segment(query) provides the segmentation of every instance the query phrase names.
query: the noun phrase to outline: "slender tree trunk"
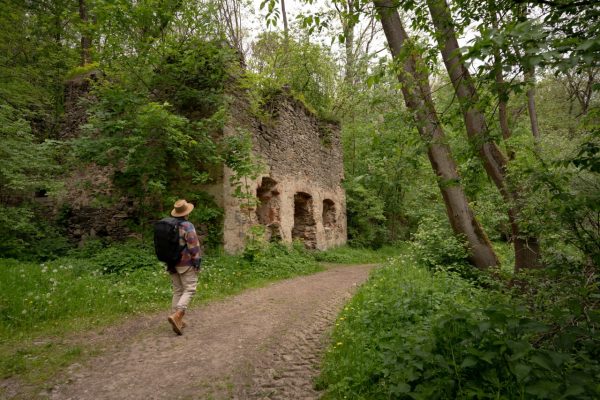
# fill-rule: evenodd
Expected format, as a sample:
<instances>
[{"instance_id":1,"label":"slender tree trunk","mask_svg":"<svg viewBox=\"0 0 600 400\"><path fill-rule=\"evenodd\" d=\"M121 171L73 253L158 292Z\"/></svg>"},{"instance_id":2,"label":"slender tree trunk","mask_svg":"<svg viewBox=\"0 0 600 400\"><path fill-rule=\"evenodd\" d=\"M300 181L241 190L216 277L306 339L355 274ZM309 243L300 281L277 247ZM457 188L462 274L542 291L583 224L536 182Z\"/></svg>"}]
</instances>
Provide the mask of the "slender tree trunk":
<instances>
[{"instance_id":1,"label":"slender tree trunk","mask_svg":"<svg viewBox=\"0 0 600 400\"><path fill-rule=\"evenodd\" d=\"M530 120L531 129L536 145L539 143L540 137L537 115L535 100L535 71L534 67L531 67L526 70L524 75L526 83L529 87L526 93L527 97L528 112Z\"/></svg>"},{"instance_id":2,"label":"slender tree trunk","mask_svg":"<svg viewBox=\"0 0 600 400\"><path fill-rule=\"evenodd\" d=\"M527 106L531 129L537 151L540 138L539 126L538 125L537 114L535 102L535 67L531 65L522 64L525 84L528 85L528 89L526 93L527 99ZM523 22L527 21L528 6L525 4L521 7L516 7L516 15L519 21ZM522 59L520 54L518 58Z\"/></svg>"},{"instance_id":3,"label":"slender tree trunk","mask_svg":"<svg viewBox=\"0 0 600 400\"><path fill-rule=\"evenodd\" d=\"M79 13L82 24L84 27L83 31L81 35L81 65L84 66L92 62L91 55L91 40L86 31L88 27L88 23L89 21L86 4L85 0L79 0Z\"/></svg>"},{"instance_id":4,"label":"slender tree trunk","mask_svg":"<svg viewBox=\"0 0 600 400\"><path fill-rule=\"evenodd\" d=\"M506 89L506 83L505 83L502 71L502 61L501 61L499 49L495 48L494 51L494 57L495 81L497 89L498 101L498 114L501 131L504 141L508 140L513 135L509 124L507 106L507 101L508 95ZM510 148L508 151L510 160L514 158L514 152Z\"/></svg>"},{"instance_id":5,"label":"slender tree trunk","mask_svg":"<svg viewBox=\"0 0 600 400\"><path fill-rule=\"evenodd\" d=\"M346 62L345 75L344 79L347 84L352 85L354 84L355 67L354 38L355 24L351 17L354 11L354 0L347 0L346 9L346 15L341 16L342 19L343 31L345 39L345 48Z\"/></svg>"},{"instance_id":6,"label":"slender tree trunk","mask_svg":"<svg viewBox=\"0 0 600 400\"><path fill-rule=\"evenodd\" d=\"M402 91L406 106L414 115L420 135L428 145L428 156L433 169L438 178L438 182L444 201L449 220L455 233L464 235L468 243L470 251L470 260L476 267L481 268L498 265L498 260L485 233L473 214L460 182L460 177L457 171L457 167L453 159L433 103L427 74L424 64L417 54L401 55L403 49L407 48L409 38L405 31L399 16L391 0L374 0L390 48L394 59L400 61L401 65L398 72L398 79L402 85Z\"/></svg>"},{"instance_id":7,"label":"slender tree trunk","mask_svg":"<svg viewBox=\"0 0 600 400\"><path fill-rule=\"evenodd\" d=\"M574 99L580 104L580 111L577 115L577 117L587 115L594 90L594 87L599 83L597 78L600 73L600 68L591 67L586 69L584 79L583 74L574 74L568 70L564 74L564 79L562 81L569 95L570 107L570 112L572 112Z\"/></svg>"},{"instance_id":8,"label":"slender tree trunk","mask_svg":"<svg viewBox=\"0 0 600 400\"><path fill-rule=\"evenodd\" d=\"M515 252L515 269L540 267L538 238L522 234L518 223L520 196L519 189L509 189L506 180L507 159L496 144L489 138L488 129L483 111L479 108L477 90L466 66L460 58L459 46L452 23L452 18L446 0L426 0L431 15L441 53L446 67L462 110L468 136L476 146L488 175L498 188L504 199L510 207L509 212L509 218L513 235L513 240Z\"/></svg>"},{"instance_id":9,"label":"slender tree trunk","mask_svg":"<svg viewBox=\"0 0 600 400\"><path fill-rule=\"evenodd\" d=\"M281 13L283 21L284 27L284 34L287 40L287 38L289 33L288 30L288 23L286 10L285 5L285 0L281 0L280 2L281 6Z\"/></svg>"},{"instance_id":10,"label":"slender tree trunk","mask_svg":"<svg viewBox=\"0 0 600 400\"><path fill-rule=\"evenodd\" d=\"M508 97L508 93L506 87L506 83L504 79L502 67L502 60L499 47L494 45L493 51L496 89L498 98L498 114L501 131L507 149L508 159L513 160L515 155L514 150L510 147L506 141L512 136L512 132L510 128L507 103ZM492 27L496 30L498 27L497 20L495 12L492 10Z\"/></svg>"}]
</instances>

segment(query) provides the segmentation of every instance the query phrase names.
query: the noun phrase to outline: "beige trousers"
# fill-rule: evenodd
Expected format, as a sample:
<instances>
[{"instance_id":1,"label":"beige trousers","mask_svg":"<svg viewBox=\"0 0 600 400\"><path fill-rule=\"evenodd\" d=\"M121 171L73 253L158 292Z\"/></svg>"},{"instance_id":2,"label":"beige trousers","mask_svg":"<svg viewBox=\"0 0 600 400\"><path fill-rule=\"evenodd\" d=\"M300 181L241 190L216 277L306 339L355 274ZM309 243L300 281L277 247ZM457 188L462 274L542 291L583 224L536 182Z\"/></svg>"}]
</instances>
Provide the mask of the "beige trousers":
<instances>
[{"instance_id":1,"label":"beige trousers","mask_svg":"<svg viewBox=\"0 0 600 400\"><path fill-rule=\"evenodd\" d=\"M198 279L198 273L194 267L176 267L177 273L170 273L172 279L173 291L172 306L173 310L186 310L192 298L196 292L196 288Z\"/></svg>"}]
</instances>

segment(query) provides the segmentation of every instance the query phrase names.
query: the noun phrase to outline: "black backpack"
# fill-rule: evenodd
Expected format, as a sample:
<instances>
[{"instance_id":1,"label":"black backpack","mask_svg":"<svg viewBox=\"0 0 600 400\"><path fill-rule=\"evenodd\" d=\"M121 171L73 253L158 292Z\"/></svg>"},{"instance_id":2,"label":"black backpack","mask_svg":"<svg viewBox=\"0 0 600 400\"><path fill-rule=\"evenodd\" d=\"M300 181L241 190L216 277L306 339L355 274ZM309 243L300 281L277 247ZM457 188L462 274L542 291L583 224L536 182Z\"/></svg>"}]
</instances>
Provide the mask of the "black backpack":
<instances>
[{"instance_id":1,"label":"black backpack","mask_svg":"<svg viewBox=\"0 0 600 400\"><path fill-rule=\"evenodd\" d=\"M180 245L179 226L183 222L181 219L168 217L169 218L164 218L154 224L154 240L155 252L158 259L166 263L169 268L174 267L180 260L182 250L186 247Z\"/></svg>"}]
</instances>

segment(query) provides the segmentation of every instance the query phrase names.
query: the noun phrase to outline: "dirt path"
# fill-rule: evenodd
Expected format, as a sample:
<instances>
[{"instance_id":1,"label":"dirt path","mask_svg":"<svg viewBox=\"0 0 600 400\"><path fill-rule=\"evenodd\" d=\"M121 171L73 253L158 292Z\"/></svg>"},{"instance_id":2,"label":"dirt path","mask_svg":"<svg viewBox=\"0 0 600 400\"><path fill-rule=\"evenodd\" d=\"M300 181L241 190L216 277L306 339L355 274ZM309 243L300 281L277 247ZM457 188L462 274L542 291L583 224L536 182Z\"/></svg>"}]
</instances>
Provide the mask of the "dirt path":
<instances>
[{"instance_id":1,"label":"dirt path","mask_svg":"<svg viewBox=\"0 0 600 400\"><path fill-rule=\"evenodd\" d=\"M234 297L189 311L186 317L189 324L183 336L176 336L166 321L166 315L147 317L112 328L109 335L122 342L82 365L76 364L70 367L62 383L56 385L46 395L51 399L59 400L113 399L315 399L320 396L313 388L313 383L330 328L340 308L350 298L356 287L366 280L372 265L334 267L316 275L301 277L275 283L263 288L250 290Z\"/></svg>"}]
</instances>

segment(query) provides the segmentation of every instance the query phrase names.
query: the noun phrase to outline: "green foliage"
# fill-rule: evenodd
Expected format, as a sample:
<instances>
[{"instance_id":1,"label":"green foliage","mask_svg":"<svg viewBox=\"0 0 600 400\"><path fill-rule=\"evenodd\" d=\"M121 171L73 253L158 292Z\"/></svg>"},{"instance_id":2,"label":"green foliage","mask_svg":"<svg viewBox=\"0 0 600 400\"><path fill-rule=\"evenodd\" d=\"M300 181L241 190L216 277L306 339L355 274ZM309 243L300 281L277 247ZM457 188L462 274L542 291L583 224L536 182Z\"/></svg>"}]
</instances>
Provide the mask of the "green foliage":
<instances>
[{"instance_id":1,"label":"green foliage","mask_svg":"<svg viewBox=\"0 0 600 400\"><path fill-rule=\"evenodd\" d=\"M345 185L347 197L348 238L350 246L377 248L383 246L385 239L385 217L383 213L383 201L362 185L358 178L353 181L348 181Z\"/></svg>"},{"instance_id":2,"label":"green foliage","mask_svg":"<svg viewBox=\"0 0 600 400\"><path fill-rule=\"evenodd\" d=\"M245 244L244 249L242 255L243 258L249 261L252 261L258 258L261 253L265 251L269 245L269 244L264 237L266 229L263 225L255 225L250 228L246 234Z\"/></svg>"},{"instance_id":3,"label":"green foliage","mask_svg":"<svg viewBox=\"0 0 600 400\"><path fill-rule=\"evenodd\" d=\"M468 253L463 240L462 240L453 233L447 221L440 216L429 215L422 218L418 228L413 237L412 245L418 262L430 269L435 270L461 271L466 270L473 270L472 266L468 265Z\"/></svg>"},{"instance_id":4,"label":"green foliage","mask_svg":"<svg viewBox=\"0 0 600 400\"><path fill-rule=\"evenodd\" d=\"M281 90L284 85L288 87L294 95L306 104L321 117L331 117L331 110L335 89L335 79L336 69L330 53L322 46L312 43L306 38L296 40L277 33L263 33L253 45L253 56L250 67L258 73L250 76L252 84L256 86L259 106L268 102L270 92Z\"/></svg>"},{"instance_id":5,"label":"green foliage","mask_svg":"<svg viewBox=\"0 0 600 400\"><path fill-rule=\"evenodd\" d=\"M518 158L510 171L524 181L528 200L524 206L523 226L530 231L535 232L553 244L548 249L554 253L560 249L579 248L579 258L588 260L597 266L600 262L600 236L599 225L597 220L600 188L600 175L585 166L587 162L594 163L587 150L590 146L594 146L597 140L593 133L584 133L567 143L560 137L563 152L548 160L528 157L523 159Z\"/></svg>"},{"instance_id":6,"label":"green foliage","mask_svg":"<svg viewBox=\"0 0 600 400\"><path fill-rule=\"evenodd\" d=\"M224 85L235 64L235 54L216 42L196 40L191 40L182 48L168 48L164 60L152 76L150 85L153 89L153 93L157 98L172 104L178 113L182 114L193 120L209 117L219 110L223 105L224 99L223 95Z\"/></svg>"},{"instance_id":7,"label":"green foliage","mask_svg":"<svg viewBox=\"0 0 600 400\"><path fill-rule=\"evenodd\" d=\"M99 69L99 64L97 63L90 63L92 64L87 64L83 66L78 66L73 68L69 71L66 74L64 79L69 80L76 77L85 75L95 70Z\"/></svg>"},{"instance_id":8,"label":"green foliage","mask_svg":"<svg viewBox=\"0 0 600 400\"><path fill-rule=\"evenodd\" d=\"M600 355L600 348L598 344L598 328L600 324L600 300L598 293L600 282L596 276L596 269L582 264L578 258L574 257L569 258L560 253L547 255L548 268L544 270L532 271L523 271L508 282L505 291L525 305L532 314L551 328L537 340L562 352L587 354L590 358L597 359Z\"/></svg>"},{"instance_id":9,"label":"green foliage","mask_svg":"<svg viewBox=\"0 0 600 400\"><path fill-rule=\"evenodd\" d=\"M31 133L38 139L55 137L59 127L64 89L63 84L64 74L77 63L77 49L64 44L75 43L79 39L71 24L66 23L77 10L77 4L66 0L29 2L11 1L1 1L3 12L0 16L0 24L3 28L0 34L0 76L2 80L0 87L0 103L2 107L8 105L13 108L16 120L21 118L31 124Z\"/></svg>"},{"instance_id":10,"label":"green foliage","mask_svg":"<svg viewBox=\"0 0 600 400\"><path fill-rule=\"evenodd\" d=\"M143 268L148 268L155 269L156 259L153 247L149 245L144 245L140 243L133 243L129 244L115 244L99 250L88 260L103 273L117 273L122 274L131 272Z\"/></svg>"},{"instance_id":11,"label":"green foliage","mask_svg":"<svg viewBox=\"0 0 600 400\"><path fill-rule=\"evenodd\" d=\"M42 211L37 211L33 208L25 205L18 206L5 206L0 204L0 225L11 228L3 229L0 233L0 253L2 257L29 260L44 260L51 259L64 254L72 247L62 233L51 222L39 217Z\"/></svg>"},{"instance_id":12,"label":"green foliage","mask_svg":"<svg viewBox=\"0 0 600 400\"><path fill-rule=\"evenodd\" d=\"M112 180L118 190L114 197L124 195L138 199L141 225L156 217L165 203L170 205L176 198L185 197L199 206L192 219L207 231L207 244L214 248L220 241L220 226L222 211L214 204L214 199L202 192L201 185L210 184L215 177L215 166L225 162L236 171L248 165L232 161L231 153L241 154L247 147L235 146L235 138L229 138L219 145L214 138L221 132L225 118L224 83L231 71L233 61L231 50L213 42L196 39L170 46L159 56L161 64L150 71L144 63L126 71L109 70L121 79L105 79L97 84L94 91L95 101L88 106L90 116L84 131L88 134L74 141L74 152L81 163L95 162L101 165L111 165L115 171ZM146 57L158 57L149 53ZM134 79L136 75L142 79Z\"/></svg>"},{"instance_id":13,"label":"green foliage","mask_svg":"<svg viewBox=\"0 0 600 400\"><path fill-rule=\"evenodd\" d=\"M242 207L249 211L253 207L257 205L258 200L250 188L251 181L255 179L265 170L265 166L261 162L253 153L252 149L253 145L251 136L247 131L239 130L237 135L227 136L223 141L223 159L226 166L232 169L232 174L230 177L230 183L234 188L233 196L239 199L242 203Z\"/></svg>"},{"instance_id":14,"label":"green foliage","mask_svg":"<svg viewBox=\"0 0 600 400\"><path fill-rule=\"evenodd\" d=\"M31 200L33 193L37 191L51 192L60 186L53 179L53 175L60 171L53 158L60 146L56 142L48 141L40 143L34 139L29 122L19 116L18 110L7 104L0 104L0 223L7 228L0 231L0 253L5 257L47 259L62 253L68 248L68 244L52 221L47 218L39 217L48 210L39 210Z\"/></svg>"},{"instance_id":15,"label":"green foliage","mask_svg":"<svg viewBox=\"0 0 600 400\"><path fill-rule=\"evenodd\" d=\"M542 339L551 331L549 325L539 320L540 314L533 314L504 294L475 287L455 275L442 271L433 273L416 265L412 257L400 256L376 271L339 316L330 347L326 354L318 385L326 390L325 398L390 399L524 398L539 399L559 397L589 399L597 397L599 389L596 383L600 369L595 353L586 349L565 351Z\"/></svg>"},{"instance_id":16,"label":"green foliage","mask_svg":"<svg viewBox=\"0 0 600 400\"><path fill-rule=\"evenodd\" d=\"M425 147L419 137L411 115L406 112L398 95L398 88L392 73L380 69L381 75L378 84L359 86L348 90L348 98L340 97L338 106L343 110L342 135L346 180L349 238L361 246L376 246L382 243L392 244L400 240L408 240L422 215L440 208L441 203L436 181L426 157ZM378 212L386 219L369 222L370 217L378 218Z\"/></svg>"},{"instance_id":17,"label":"green foliage","mask_svg":"<svg viewBox=\"0 0 600 400\"><path fill-rule=\"evenodd\" d=\"M256 252L250 268L255 276L265 280L280 279L317 272L323 269L304 249L303 246L297 245L293 246L277 243L267 245L260 251Z\"/></svg>"},{"instance_id":18,"label":"green foliage","mask_svg":"<svg viewBox=\"0 0 600 400\"><path fill-rule=\"evenodd\" d=\"M20 262L2 261L2 314L1 336L5 339L15 335L29 337L33 334L58 328L62 320L69 325L79 318L87 320L94 318L102 319L108 316L140 311L165 304L170 292L169 286L162 273L163 268L155 259L143 269L125 272L120 275L109 274L103 275L99 270L103 268L93 260L70 258L63 258L48 263L38 264ZM125 251L120 256L126 256ZM118 258L113 255L113 261Z\"/></svg>"},{"instance_id":19,"label":"green foliage","mask_svg":"<svg viewBox=\"0 0 600 400\"><path fill-rule=\"evenodd\" d=\"M507 206L497 189L489 184L486 184L474 187L479 191L471 204L476 215L484 230L492 241L506 240L510 233L510 227L508 219Z\"/></svg>"},{"instance_id":20,"label":"green foliage","mask_svg":"<svg viewBox=\"0 0 600 400\"><path fill-rule=\"evenodd\" d=\"M17 198L31 191L47 188L50 184L50 175L58 170L52 162L53 148L54 142L37 143L32 133L30 124L19 115L19 110L7 104L0 104L0 192L5 197L13 196Z\"/></svg>"}]
</instances>

